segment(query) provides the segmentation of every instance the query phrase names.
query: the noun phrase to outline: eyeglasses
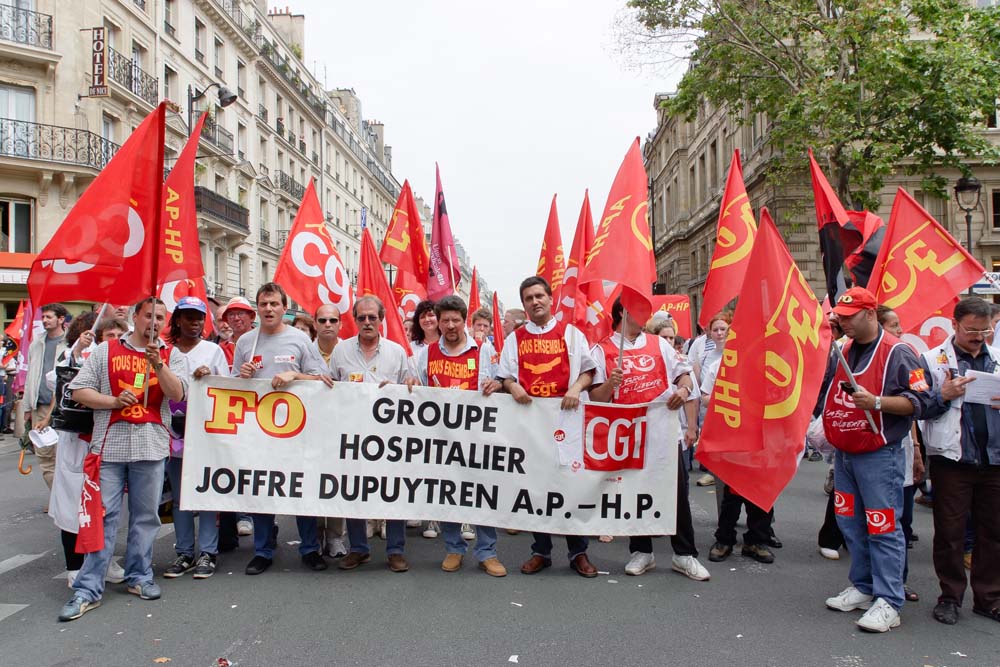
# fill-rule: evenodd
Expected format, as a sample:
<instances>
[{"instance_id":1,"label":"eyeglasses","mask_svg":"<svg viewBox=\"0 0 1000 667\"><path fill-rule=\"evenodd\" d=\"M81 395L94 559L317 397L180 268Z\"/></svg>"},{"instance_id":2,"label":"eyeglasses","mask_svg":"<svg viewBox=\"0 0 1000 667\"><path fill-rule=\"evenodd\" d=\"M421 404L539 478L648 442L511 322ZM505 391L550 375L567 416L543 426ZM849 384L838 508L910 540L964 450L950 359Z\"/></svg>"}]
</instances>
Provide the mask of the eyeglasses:
<instances>
[{"instance_id":1,"label":"eyeglasses","mask_svg":"<svg viewBox=\"0 0 1000 667\"><path fill-rule=\"evenodd\" d=\"M971 330L964 326L963 324L959 323L959 327L968 335L975 336L987 336L994 333L994 329L976 330Z\"/></svg>"},{"instance_id":2,"label":"eyeglasses","mask_svg":"<svg viewBox=\"0 0 1000 667\"><path fill-rule=\"evenodd\" d=\"M379 316L374 314L369 314L367 315L361 315L355 317L356 321L360 322L364 322L368 321L373 322L379 321Z\"/></svg>"},{"instance_id":3,"label":"eyeglasses","mask_svg":"<svg viewBox=\"0 0 1000 667\"><path fill-rule=\"evenodd\" d=\"M339 322L339 318L334 318L317 318L316 321L318 324L337 323Z\"/></svg>"}]
</instances>

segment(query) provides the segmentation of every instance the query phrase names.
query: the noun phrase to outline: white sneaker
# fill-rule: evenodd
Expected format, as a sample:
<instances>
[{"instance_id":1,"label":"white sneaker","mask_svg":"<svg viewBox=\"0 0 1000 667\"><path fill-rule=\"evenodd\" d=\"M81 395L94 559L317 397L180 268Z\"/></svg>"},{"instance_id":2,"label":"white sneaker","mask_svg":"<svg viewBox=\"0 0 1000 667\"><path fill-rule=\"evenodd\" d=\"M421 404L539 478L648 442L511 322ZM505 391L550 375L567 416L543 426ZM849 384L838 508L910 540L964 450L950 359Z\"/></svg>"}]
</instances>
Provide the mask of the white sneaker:
<instances>
[{"instance_id":1,"label":"white sneaker","mask_svg":"<svg viewBox=\"0 0 1000 667\"><path fill-rule=\"evenodd\" d=\"M112 559L109 564L105 579L106 582L115 584L122 583L125 579L125 572L121 565L118 564L117 559L113 558Z\"/></svg>"},{"instance_id":2,"label":"white sneaker","mask_svg":"<svg viewBox=\"0 0 1000 667\"><path fill-rule=\"evenodd\" d=\"M838 550L828 548L820 547L819 552L821 555L823 557L830 560L840 560L840 555Z\"/></svg>"},{"instance_id":3,"label":"white sneaker","mask_svg":"<svg viewBox=\"0 0 1000 667\"><path fill-rule=\"evenodd\" d=\"M710 579L710 574L704 566L699 561L696 557L689 555L679 556L675 554L672 558L672 570L683 574L691 579L698 581L706 581Z\"/></svg>"},{"instance_id":4,"label":"white sneaker","mask_svg":"<svg viewBox=\"0 0 1000 667\"><path fill-rule=\"evenodd\" d=\"M249 536L253 534L253 524L251 520L246 518L238 520L237 525L237 530L238 536Z\"/></svg>"},{"instance_id":5,"label":"white sneaker","mask_svg":"<svg viewBox=\"0 0 1000 667\"><path fill-rule=\"evenodd\" d=\"M380 522L379 531L379 535L384 542L387 538L387 524L384 520Z\"/></svg>"},{"instance_id":6,"label":"white sneaker","mask_svg":"<svg viewBox=\"0 0 1000 667\"><path fill-rule=\"evenodd\" d=\"M370 519L366 521L366 536L369 540L373 538L374 534L375 526L374 527L375 521Z\"/></svg>"},{"instance_id":7,"label":"white sneaker","mask_svg":"<svg viewBox=\"0 0 1000 667\"><path fill-rule=\"evenodd\" d=\"M475 540L476 534L470 524L464 523L461 527L461 536L464 540L468 541Z\"/></svg>"},{"instance_id":8,"label":"white sneaker","mask_svg":"<svg viewBox=\"0 0 1000 667\"><path fill-rule=\"evenodd\" d=\"M852 586L844 590L835 597L828 598L825 603L828 608L845 612L860 609L869 609L872 603L873 597L862 593L856 587Z\"/></svg>"},{"instance_id":9,"label":"white sneaker","mask_svg":"<svg viewBox=\"0 0 1000 667\"><path fill-rule=\"evenodd\" d=\"M900 620L898 612L887 602L882 598L878 598L870 608L856 623L860 627L864 630L871 632L878 632L883 633L900 625Z\"/></svg>"},{"instance_id":10,"label":"white sneaker","mask_svg":"<svg viewBox=\"0 0 1000 667\"><path fill-rule=\"evenodd\" d=\"M427 527L423 530L422 535L425 538L432 539L438 537L440 531L440 527L438 521L429 521Z\"/></svg>"},{"instance_id":11,"label":"white sneaker","mask_svg":"<svg viewBox=\"0 0 1000 667\"><path fill-rule=\"evenodd\" d=\"M422 520L406 520L406 527L411 528L418 528L422 526Z\"/></svg>"},{"instance_id":12,"label":"white sneaker","mask_svg":"<svg viewBox=\"0 0 1000 667\"><path fill-rule=\"evenodd\" d=\"M638 576L650 570L655 569L655 559L652 553L632 552L630 561L625 565L625 571L627 575Z\"/></svg>"},{"instance_id":13,"label":"white sneaker","mask_svg":"<svg viewBox=\"0 0 1000 667\"><path fill-rule=\"evenodd\" d=\"M706 474L697 480L696 484L703 487L715 485L715 479L713 475L709 474Z\"/></svg>"},{"instance_id":14,"label":"white sneaker","mask_svg":"<svg viewBox=\"0 0 1000 667\"><path fill-rule=\"evenodd\" d=\"M79 573L79 570L71 570L67 572L67 581L68 587L72 589L76 578Z\"/></svg>"},{"instance_id":15,"label":"white sneaker","mask_svg":"<svg viewBox=\"0 0 1000 667\"><path fill-rule=\"evenodd\" d=\"M341 558L347 555L348 550L342 538L333 538L327 542L327 549L329 556L335 559Z\"/></svg>"}]
</instances>

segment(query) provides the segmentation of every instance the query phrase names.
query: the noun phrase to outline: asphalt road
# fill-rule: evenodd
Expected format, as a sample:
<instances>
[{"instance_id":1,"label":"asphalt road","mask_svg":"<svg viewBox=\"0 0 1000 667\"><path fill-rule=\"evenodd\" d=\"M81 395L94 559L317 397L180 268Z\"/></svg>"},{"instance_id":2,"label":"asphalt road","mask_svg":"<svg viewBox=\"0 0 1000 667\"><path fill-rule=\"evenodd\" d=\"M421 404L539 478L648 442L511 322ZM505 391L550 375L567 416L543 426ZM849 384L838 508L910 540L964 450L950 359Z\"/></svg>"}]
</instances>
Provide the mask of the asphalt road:
<instances>
[{"instance_id":1,"label":"asphalt road","mask_svg":"<svg viewBox=\"0 0 1000 667\"><path fill-rule=\"evenodd\" d=\"M816 533L823 517L825 463L805 463L776 507L776 532L785 545L771 566L735 555L722 564L706 561L716 517L714 489L691 486L698 546L713 579L697 583L671 571L669 541L654 541L659 568L639 578L624 575L627 546L620 537L610 544L591 543L591 557L603 574L585 581L566 567L565 554L557 551L553 568L528 578L517 571L529 553L530 535L500 536L499 555L512 574L496 580L479 571L468 557L463 571L449 575L439 569L444 544L409 530L407 550L411 571L395 575L383 567L384 545L376 537L372 562L353 572L304 570L290 541L296 538L294 521L284 516L276 565L261 577L246 577L242 571L253 552L248 537L238 551L221 555L218 573L208 580L159 580L164 598L146 602L125 593L124 584L108 586L102 606L71 623L57 623L56 616L68 596L57 529L42 511L48 496L39 474L20 476L9 435L0 446L0 667L156 665L209 667L223 658L240 667L283 665L705 665L874 667L905 665L942 667L1000 665L1000 624L972 614L969 594L958 626L946 627L930 618L937 589L930 558L931 513L918 506L914 526L921 539L911 553L910 583L923 597L903 609L901 627L881 636L860 632L853 622L861 614L827 611L823 600L846 587L849 560L826 561L816 552ZM159 573L173 557L171 527L163 527L155 549L155 568Z\"/></svg>"}]
</instances>

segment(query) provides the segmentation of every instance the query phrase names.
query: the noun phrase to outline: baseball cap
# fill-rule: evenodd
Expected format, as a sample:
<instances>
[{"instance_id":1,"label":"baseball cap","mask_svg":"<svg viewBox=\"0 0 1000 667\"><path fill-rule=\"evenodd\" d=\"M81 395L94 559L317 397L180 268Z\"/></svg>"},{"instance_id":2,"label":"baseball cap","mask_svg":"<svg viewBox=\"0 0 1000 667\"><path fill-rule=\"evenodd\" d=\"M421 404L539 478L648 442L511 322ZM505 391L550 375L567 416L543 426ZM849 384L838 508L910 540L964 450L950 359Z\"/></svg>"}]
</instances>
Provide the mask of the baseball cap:
<instances>
[{"instance_id":1,"label":"baseball cap","mask_svg":"<svg viewBox=\"0 0 1000 667\"><path fill-rule=\"evenodd\" d=\"M249 312L255 319L256 315L256 311L247 299L238 296L230 299L221 313L219 317L224 319L230 310L243 310Z\"/></svg>"},{"instance_id":2,"label":"baseball cap","mask_svg":"<svg viewBox=\"0 0 1000 667\"><path fill-rule=\"evenodd\" d=\"M851 316L863 310L875 310L878 304L876 298L869 290L859 287L853 287L844 292L839 298L835 307L831 310L839 316Z\"/></svg>"},{"instance_id":3,"label":"baseball cap","mask_svg":"<svg viewBox=\"0 0 1000 667\"><path fill-rule=\"evenodd\" d=\"M205 303L199 298L192 296L185 296L178 301L174 309L175 313L181 310L193 310L201 313L207 315L207 309Z\"/></svg>"}]
</instances>

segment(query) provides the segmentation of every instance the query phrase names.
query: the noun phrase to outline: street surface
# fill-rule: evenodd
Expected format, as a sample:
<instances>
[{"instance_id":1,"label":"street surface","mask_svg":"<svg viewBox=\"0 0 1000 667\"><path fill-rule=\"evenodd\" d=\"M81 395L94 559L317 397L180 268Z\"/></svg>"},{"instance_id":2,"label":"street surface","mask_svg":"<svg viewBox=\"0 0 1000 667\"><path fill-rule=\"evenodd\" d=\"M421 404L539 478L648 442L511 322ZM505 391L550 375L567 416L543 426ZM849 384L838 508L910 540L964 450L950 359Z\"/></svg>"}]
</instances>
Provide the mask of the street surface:
<instances>
[{"instance_id":1,"label":"street surface","mask_svg":"<svg viewBox=\"0 0 1000 667\"><path fill-rule=\"evenodd\" d=\"M161 529L153 561L164 598L146 602L126 593L124 584L108 586L102 606L71 623L58 623L56 617L69 596L57 528L42 511L48 496L38 471L27 477L19 475L12 435L0 442L0 667L156 665L207 667L220 664L220 657L239 667L301 665L562 665L807 666L856 667L895 666L972 667L1000 665L1000 624L972 614L968 592L958 626L942 626L930 617L937 590L931 560L932 521L929 509L916 508L915 530L920 539L910 553L910 584L923 598L903 608L901 627L885 635L864 634L853 623L862 614L827 611L823 600L847 587L848 558L827 562L816 551L816 534L823 517L825 464L805 462L776 507L776 533L784 543L771 566L735 555L722 564L707 561L716 519L714 488L690 487L700 557L713 576L710 582L695 582L671 571L669 541L654 541L658 568L640 577L625 576L626 539L603 545L593 539L590 554L602 575L587 581L567 568L563 542L557 539L553 567L529 578L517 570L529 555L530 535L500 535L499 555L511 574L496 580L479 571L469 555L461 572L449 574L438 569L445 552L442 541L422 539L417 529L408 529L409 573L393 574L384 568L384 543L373 539L373 561L355 571L307 572L289 541L297 539L293 519L281 517L280 547L272 570L253 578L242 573L253 552L250 538L243 538L239 551L220 555L218 573L208 580L164 580L158 575L173 557L171 525ZM117 554L124 554L122 529Z\"/></svg>"}]
</instances>

